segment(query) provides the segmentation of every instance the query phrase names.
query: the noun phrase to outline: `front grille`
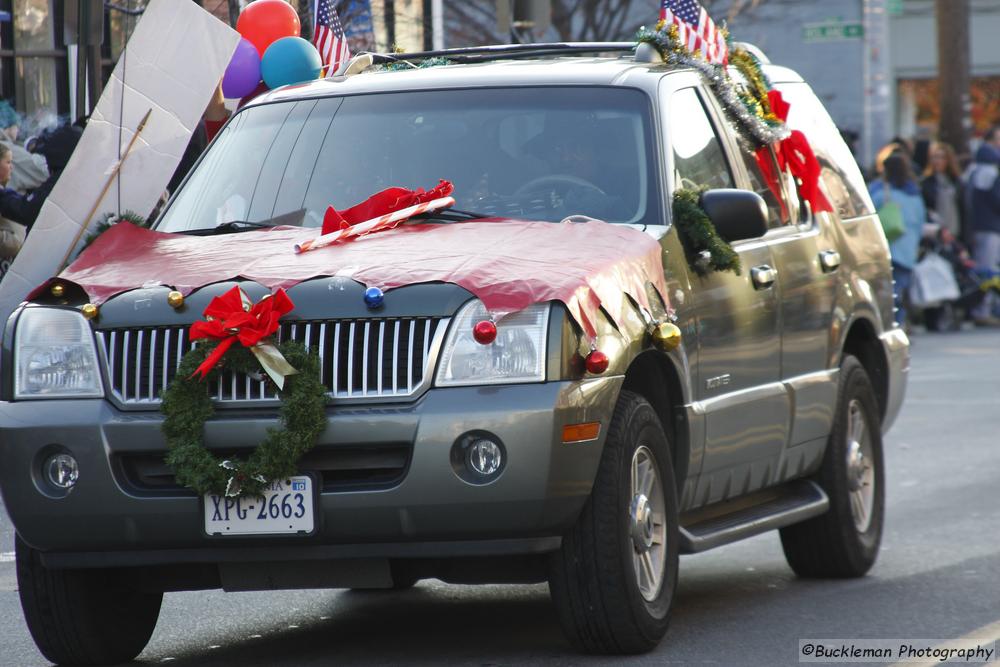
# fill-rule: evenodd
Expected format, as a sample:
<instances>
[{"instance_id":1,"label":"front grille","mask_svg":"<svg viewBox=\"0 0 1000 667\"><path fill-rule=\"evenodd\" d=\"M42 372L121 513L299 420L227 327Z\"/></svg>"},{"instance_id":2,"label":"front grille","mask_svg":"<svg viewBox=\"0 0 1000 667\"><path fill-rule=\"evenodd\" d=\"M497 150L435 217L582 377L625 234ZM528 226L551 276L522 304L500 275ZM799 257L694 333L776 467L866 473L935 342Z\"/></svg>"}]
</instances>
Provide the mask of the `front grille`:
<instances>
[{"instance_id":1,"label":"front grille","mask_svg":"<svg viewBox=\"0 0 1000 667\"><path fill-rule=\"evenodd\" d=\"M400 399L415 395L430 379L430 364L436 356L446 329L447 318L388 318L383 319L314 321L282 324L278 334L278 341L297 340L320 355L321 379L331 397L344 400ZM113 394L122 404L152 406L159 403L161 393L174 377L183 354L193 347L185 326L101 330L98 334ZM211 390L216 400L223 402L273 400L277 398L273 385L262 378L224 370Z\"/></svg>"}]
</instances>

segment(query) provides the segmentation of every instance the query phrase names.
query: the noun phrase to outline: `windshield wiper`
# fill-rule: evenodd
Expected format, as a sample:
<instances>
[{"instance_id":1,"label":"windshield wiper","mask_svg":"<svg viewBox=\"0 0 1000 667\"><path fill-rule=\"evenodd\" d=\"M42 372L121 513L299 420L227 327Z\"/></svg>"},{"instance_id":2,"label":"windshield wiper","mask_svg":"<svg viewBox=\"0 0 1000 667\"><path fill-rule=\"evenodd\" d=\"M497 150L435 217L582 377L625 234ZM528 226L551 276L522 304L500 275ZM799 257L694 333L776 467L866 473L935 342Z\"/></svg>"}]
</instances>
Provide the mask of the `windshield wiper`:
<instances>
[{"instance_id":1,"label":"windshield wiper","mask_svg":"<svg viewBox=\"0 0 1000 667\"><path fill-rule=\"evenodd\" d=\"M424 220L433 219L441 220L449 222L467 221L487 218L492 216L482 213L450 208L438 211L423 213L414 217L414 219L420 219Z\"/></svg>"},{"instance_id":2,"label":"windshield wiper","mask_svg":"<svg viewBox=\"0 0 1000 667\"><path fill-rule=\"evenodd\" d=\"M280 226L302 226L307 209L300 209L289 213L284 214L262 221L251 221L237 220L221 223L211 228L185 230L181 233L198 236L207 236L221 234L237 233L245 231L269 228Z\"/></svg>"}]
</instances>

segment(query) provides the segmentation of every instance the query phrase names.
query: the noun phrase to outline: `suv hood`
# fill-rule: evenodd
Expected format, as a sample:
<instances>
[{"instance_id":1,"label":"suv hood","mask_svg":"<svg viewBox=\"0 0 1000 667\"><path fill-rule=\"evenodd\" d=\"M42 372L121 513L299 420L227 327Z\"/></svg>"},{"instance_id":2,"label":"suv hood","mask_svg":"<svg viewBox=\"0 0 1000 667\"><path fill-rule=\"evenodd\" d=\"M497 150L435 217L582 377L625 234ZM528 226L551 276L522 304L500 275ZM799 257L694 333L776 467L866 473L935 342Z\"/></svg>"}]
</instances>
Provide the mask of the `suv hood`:
<instances>
[{"instance_id":1,"label":"suv hood","mask_svg":"<svg viewBox=\"0 0 1000 667\"><path fill-rule=\"evenodd\" d=\"M589 336L596 335L595 323L602 308L618 321L631 300L649 309L647 284L652 284L667 307L660 245L636 229L595 221L566 224L490 219L447 224L411 224L299 254L294 247L317 236L317 229L283 228L207 237L196 237L152 231L121 222L103 234L55 281L80 289L93 304L100 305L113 296L134 290L172 287L186 296L208 285L242 279L260 284L266 293L323 277L389 290L426 283L452 283L479 297L496 319L536 303L556 300L564 302L573 317ZM35 290L31 297L42 295L47 284Z\"/></svg>"}]
</instances>

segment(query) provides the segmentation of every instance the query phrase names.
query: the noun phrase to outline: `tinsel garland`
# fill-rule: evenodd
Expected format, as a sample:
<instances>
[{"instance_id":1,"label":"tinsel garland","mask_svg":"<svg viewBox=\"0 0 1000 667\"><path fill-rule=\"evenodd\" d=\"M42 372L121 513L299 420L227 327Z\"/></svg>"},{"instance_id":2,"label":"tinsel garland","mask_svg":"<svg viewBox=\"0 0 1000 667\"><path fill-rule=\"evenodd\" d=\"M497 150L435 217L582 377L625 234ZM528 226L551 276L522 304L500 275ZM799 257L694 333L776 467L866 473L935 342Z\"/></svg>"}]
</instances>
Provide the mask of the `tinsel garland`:
<instances>
[{"instance_id":1,"label":"tinsel garland","mask_svg":"<svg viewBox=\"0 0 1000 667\"><path fill-rule=\"evenodd\" d=\"M741 263L738 255L728 242L720 237L700 204L700 198L703 191L688 189L678 189L673 196L673 223L677 230L690 267L698 274L704 275L711 271L731 271L737 275L741 275ZM710 254L707 262L702 259L702 251L706 251Z\"/></svg>"},{"instance_id":2,"label":"tinsel garland","mask_svg":"<svg viewBox=\"0 0 1000 667\"><path fill-rule=\"evenodd\" d=\"M730 119L753 148L758 148L778 142L789 136L789 129L774 116L767 104L766 91L770 87L755 57L745 50L736 49L731 52L732 65L747 78L749 89L736 83L723 66L709 63L698 53L692 53L683 46L678 38L676 25L671 25L652 29L642 26L635 37L639 43L646 43L656 48L667 63L674 66L695 69L705 78Z\"/></svg>"},{"instance_id":3,"label":"tinsel garland","mask_svg":"<svg viewBox=\"0 0 1000 667\"><path fill-rule=\"evenodd\" d=\"M298 460L314 446L326 426L326 389L319 379L319 357L297 342L285 342L277 346L281 353L299 372L286 378L285 390L281 392L280 429L268 429L268 435L244 461L233 458L223 461L211 454L204 446L204 426L215 410L207 387L214 386L222 369L251 374L260 372L260 365L249 349L235 346L228 351L220 364L203 380L190 377L194 371L214 348L216 343L199 344L182 358L175 378L162 395L161 411L166 417L162 426L169 450L165 461L176 472L177 481L200 494L210 493L233 496L260 496L268 481L298 474Z\"/></svg>"}]
</instances>

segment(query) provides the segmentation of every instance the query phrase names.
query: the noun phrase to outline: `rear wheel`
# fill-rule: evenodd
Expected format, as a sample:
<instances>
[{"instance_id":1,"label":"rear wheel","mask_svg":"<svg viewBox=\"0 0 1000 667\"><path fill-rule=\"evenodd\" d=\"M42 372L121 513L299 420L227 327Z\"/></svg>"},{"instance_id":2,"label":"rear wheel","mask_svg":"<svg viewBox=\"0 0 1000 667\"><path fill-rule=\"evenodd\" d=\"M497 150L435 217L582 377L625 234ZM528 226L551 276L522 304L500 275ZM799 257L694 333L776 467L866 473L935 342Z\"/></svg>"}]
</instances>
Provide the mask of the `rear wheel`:
<instances>
[{"instance_id":1,"label":"rear wheel","mask_svg":"<svg viewBox=\"0 0 1000 667\"><path fill-rule=\"evenodd\" d=\"M841 367L838 397L834 424L816 480L828 495L831 506L826 513L810 520L781 529L781 540L787 562L800 577L858 577L866 574L877 558L882 532L884 513L884 472L880 421L876 398L865 369L856 358L846 355Z\"/></svg>"},{"instance_id":2,"label":"rear wheel","mask_svg":"<svg viewBox=\"0 0 1000 667\"><path fill-rule=\"evenodd\" d=\"M129 587L121 570L109 569L79 570L47 569L42 563L38 552L27 545L18 537L16 541L16 566L20 598L27 626L40 652L50 661L64 665L107 665L130 661L140 653L146 645L156 624L163 594L140 592Z\"/></svg>"},{"instance_id":3,"label":"rear wheel","mask_svg":"<svg viewBox=\"0 0 1000 667\"><path fill-rule=\"evenodd\" d=\"M640 396L623 390L615 410L592 493L576 523L550 561L550 589L563 630L575 645L591 653L630 654L648 651L656 646L667 630L678 570L677 501L668 440L653 408Z\"/></svg>"}]
</instances>

